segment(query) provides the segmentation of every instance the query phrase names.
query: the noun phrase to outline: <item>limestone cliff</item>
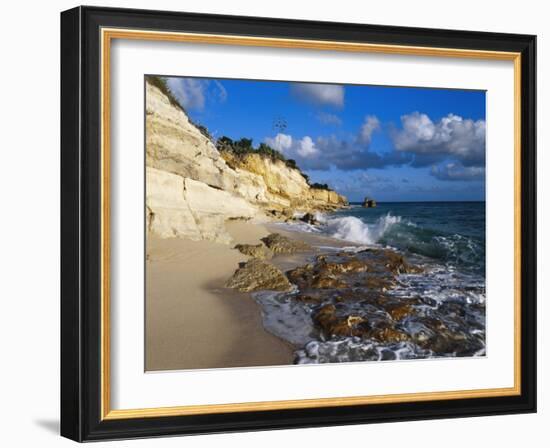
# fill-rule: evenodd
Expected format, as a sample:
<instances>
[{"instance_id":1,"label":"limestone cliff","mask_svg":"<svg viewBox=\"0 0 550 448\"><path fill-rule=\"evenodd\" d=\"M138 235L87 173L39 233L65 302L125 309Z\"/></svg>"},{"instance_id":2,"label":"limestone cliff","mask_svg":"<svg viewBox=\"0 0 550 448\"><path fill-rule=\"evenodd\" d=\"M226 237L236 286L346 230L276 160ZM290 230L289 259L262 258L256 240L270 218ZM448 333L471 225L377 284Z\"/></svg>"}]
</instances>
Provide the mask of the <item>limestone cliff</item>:
<instances>
[{"instance_id":1,"label":"limestone cliff","mask_svg":"<svg viewBox=\"0 0 550 448\"><path fill-rule=\"evenodd\" d=\"M231 219L241 219L266 218L266 211L270 216L279 212L305 211L337 208L347 203L345 198L332 191L311 188L299 170L289 167L282 161L270 159L259 154L248 154L244 157L235 158L219 152L214 145L189 119L185 112L171 103L167 96L156 87L147 82L146 89L146 218L148 232L163 237L184 237L197 240L206 239L224 242L231 241L224 227L224 221Z\"/></svg>"},{"instance_id":2,"label":"limestone cliff","mask_svg":"<svg viewBox=\"0 0 550 448\"><path fill-rule=\"evenodd\" d=\"M267 207L272 209L287 208L299 210L332 209L348 204L346 198L330 190L311 188L302 174L298 169L292 168L280 160L273 160L260 154L250 153L238 157L229 152L223 151L221 154L228 164L239 173L250 173L261 177L266 189Z\"/></svg>"}]
</instances>

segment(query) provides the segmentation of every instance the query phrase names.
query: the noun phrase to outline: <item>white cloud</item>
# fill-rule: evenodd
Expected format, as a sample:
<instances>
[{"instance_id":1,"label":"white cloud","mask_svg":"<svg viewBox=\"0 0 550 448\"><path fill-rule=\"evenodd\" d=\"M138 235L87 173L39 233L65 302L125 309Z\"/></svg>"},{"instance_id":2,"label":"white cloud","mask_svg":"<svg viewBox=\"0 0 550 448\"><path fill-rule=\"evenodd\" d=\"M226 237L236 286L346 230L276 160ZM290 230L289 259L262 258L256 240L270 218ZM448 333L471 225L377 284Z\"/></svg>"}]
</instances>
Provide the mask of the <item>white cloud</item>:
<instances>
[{"instance_id":1,"label":"white cloud","mask_svg":"<svg viewBox=\"0 0 550 448\"><path fill-rule=\"evenodd\" d=\"M319 150L310 136L306 136L301 139L294 139L289 135L280 133L272 138L269 137L265 139L265 143L280 152L288 158L293 159L306 159L319 155Z\"/></svg>"},{"instance_id":2,"label":"white cloud","mask_svg":"<svg viewBox=\"0 0 550 448\"><path fill-rule=\"evenodd\" d=\"M222 103L226 101L228 95L226 90L222 83L216 80L215 82L214 80L214 84L216 87L218 92L217 93L218 98L221 103L222 101Z\"/></svg>"},{"instance_id":3,"label":"white cloud","mask_svg":"<svg viewBox=\"0 0 550 448\"><path fill-rule=\"evenodd\" d=\"M298 142L296 151L298 155L305 158L314 156L318 154L319 150L315 147L314 143L310 136L305 136Z\"/></svg>"},{"instance_id":4,"label":"white cloud","mask_svg":"<svg viewBox=\"0 0 550 448\"><path fill-rule=\"evenodd\" d=\"M432 166L430 174L440 180L451 181L465 181L480 180L484 178L485 174L485 167L472 166L466 167L459 163L452 162L438 166Z\"/></svg>"},{"instance_id":5,"label":"white cloud","mask_svg":"<svg viewBox=\"0 0 550 448\"><path fill-rule=\"evenodd\" d=\"M293 138L289 135L281 133L278 133L274 138L269 137L265 139L265 143L278 151L283 152L281 153L286 154L288 150L292 147Z\"/></svg>"},{"instance_id":6,"label":"white cloud","mask_svg":"<svg viewBox=\"0 0 550 448\"><path fill-rule=\"evenodd\" d=\"M194 78L184 78L168 77L167 82L168 86L176 98L184 108L189 109L203 110L207 100L217 102L225 102L227 98L227 92L223 84L216 80L212 82L209 80Z\"/></svg>"},{"instance_id":7,"label":"white cloud","mask_svg":"<svg viewBox=\"0 0 550 448\"><path fill-rule=\"evenodd\" d=\"M364 144L369 145L371 142L372 134L376 131L380 129L380 122L376 116L366 116L360 130L358 137L359 141Z\"/></svg>"},{"instance_id":8,"label":"white cloud","mask_svg":"<svg viewBox=\"0 0 550 448\"><path fill-rule=\"evenodd\" d=\"M392 136L395 147L398 151L410 152L416 155L414 164L418 166L428 165L444 157L454 157L466 165L485 165L485 131L486 125L484 120L476 120L466 119L454 114L450 114L434 123L426 114L415 112L401 117L402 129L395 131Z\"/></svg>"},{"instance_id":9,"label":"white cloud","mask_svg":"<svg viewBox=\"0 0 550 448\"><path fill-rule=\"evenodd\" d=\"M322 124L329 125L339 126L342 125L342 120L337 115L329 113L323 112L319 112L316 117Z\"/></svg>"},{"instance_id":10,"label":"white cloud","mask_svg":"<svg viewBox=\"0 0 550 448\"><path fill-rule=\"evenodd\" d=\"M291 93L300 100L320 105L327 105L339 107L343 107L344 103L344 87L340 85L330 84L300 83L293 83L291 86Z\"/></svg>"},{"instance_id":11,"label":"white cloud","mask_svg":"<svg viewBox=\"0 0 550 448\"><path fill-rule=\"evenodd\" d=\"M288 134L280 133L273 137L264 138L265 143L282 153L288 158L296 160L299 167L305 170L314 170L325 171L334 168L346 171L359 169L380 168L391 165L398 166L411 162L412 155L403 152L393 151L380 154L370 150L371 137L374 132L380 129L381 125L377 117L373 116L365 116L362 126L355 135L351 135L347 140L335 135L321 136L314 138L307 136L297 139Z\"/></svg>"},{"instance_id":12,"label":"white cloud","mask_svg":"<svg viewBox=\"0 0 550 448\"><path fill-rule=\"evenodd\" d=\"M208 84L205 80L196 79L194 78L168 78L167 81L168 86L176 98L184 108L201 110L204 108L205 102L206 91Z\"/></svg>"}]
</instances>

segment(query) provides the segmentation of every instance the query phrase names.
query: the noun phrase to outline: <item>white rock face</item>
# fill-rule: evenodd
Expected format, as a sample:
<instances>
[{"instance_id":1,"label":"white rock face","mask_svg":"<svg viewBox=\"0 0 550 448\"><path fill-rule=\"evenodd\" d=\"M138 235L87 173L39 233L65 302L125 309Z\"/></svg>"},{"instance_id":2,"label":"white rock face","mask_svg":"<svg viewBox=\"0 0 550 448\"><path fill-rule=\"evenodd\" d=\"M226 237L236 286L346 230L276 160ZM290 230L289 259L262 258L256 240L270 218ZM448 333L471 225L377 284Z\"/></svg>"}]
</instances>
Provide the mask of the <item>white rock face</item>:
<instances>
[{"instance_id":1,"label":"white rock face","mask_svg":"<svg viewBox=\"0 0 550 448\"><path fill-rule=\"evenodd\" d=\"M283 161L275 161L257 154L250 154L242 160L225 160L211 141L200 132L181 109L171 104L169 100L158 88L146 83L146 220L148 232L164 238L181 237L197 240L205 239L227 243L231 242L224 224L229 219L266 219L265 211L292 209L304 210L340 205L342 197L333 192L312 190L299 171L289 167Z\"/></svg>"},{"instance_id":2,"label":"white rock face","mask_svg":"<svg viewBox=\"0 0 550 448\"><path fill-rule=\"evenodd\" d=\"M146 223L148 232L153 233L163 238L184 236L194 240L198 240L202 239L201 233L197 224L196 220L191 211L185 196L185 190L184 179L180 176L164 171L149 167L146 167Z\"/></svg>"},{"instance_id":3,"label":"white rock face","mask_svg":"<svg viewBox=\"0 0 550 448\"><path fill-rule=\"evenodd\" d=\"M231 239L225 230L224 224L227 219L251 219L260 215L259 209L244 199L228 192L210 187L204 183L153 168L147 167L146 175L147 179L146 194L147 212L146 221L148 231L161 237L184 237L194 240L206 239L230 244Z\"/></svg>"},{"instance_id":4,"label":"white rock face","mask_svg":"<svg viewBox=\"0 0 550 448\"><path fill-rule=\"evenodd\" d=\"M206 137L191 123L184 112L170 104L168 98L157 88L146 83L146 141L147 165L188 178L198 180L215 187L227 190L231 190L236 182L236 173L228 167L210 140Z\"/></svg>"}]
</instances>

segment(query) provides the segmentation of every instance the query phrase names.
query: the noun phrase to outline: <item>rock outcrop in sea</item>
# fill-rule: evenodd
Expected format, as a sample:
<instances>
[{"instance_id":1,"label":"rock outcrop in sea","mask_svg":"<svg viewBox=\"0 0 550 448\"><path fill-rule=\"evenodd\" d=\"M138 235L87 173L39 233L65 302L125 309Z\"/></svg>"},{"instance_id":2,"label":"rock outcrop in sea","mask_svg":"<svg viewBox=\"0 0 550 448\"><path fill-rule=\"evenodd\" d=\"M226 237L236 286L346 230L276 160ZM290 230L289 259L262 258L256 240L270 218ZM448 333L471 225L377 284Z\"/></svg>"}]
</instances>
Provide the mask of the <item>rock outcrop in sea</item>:
<instances>
[{"instance_id":1,"label":"rock outcrop in sea","mask_svg":"<svg viewBox=\"0 0 550 448\"><path fill-rule=\"evenodd\" d=\"M319 210L334 210L347 204L346 198L331 190L312 188L300 170L289 166L283 161L252 153L237 158L228 153L221 154L211 140L192 122L184 111L178 107L157 87L147 81L146 86L146 222L148 233L161 237L183 237L195 240L211 240L230 244L231 239L225 228L224 222L233 219L274 218L291 217L296 212L304 213Z\"/></svg>"},{"instance_id":2,"label":"rock outcrop in sea","mask_svg":"<svg viewBox=\"0 0 550 448\"><path fill-rule=\"evenodd\" d=\"M362 206L366 208L372 208L376 207L377 204L375 200L368 197L365 197L364 202L363 200Z\"/></svg>"}]
</instances>

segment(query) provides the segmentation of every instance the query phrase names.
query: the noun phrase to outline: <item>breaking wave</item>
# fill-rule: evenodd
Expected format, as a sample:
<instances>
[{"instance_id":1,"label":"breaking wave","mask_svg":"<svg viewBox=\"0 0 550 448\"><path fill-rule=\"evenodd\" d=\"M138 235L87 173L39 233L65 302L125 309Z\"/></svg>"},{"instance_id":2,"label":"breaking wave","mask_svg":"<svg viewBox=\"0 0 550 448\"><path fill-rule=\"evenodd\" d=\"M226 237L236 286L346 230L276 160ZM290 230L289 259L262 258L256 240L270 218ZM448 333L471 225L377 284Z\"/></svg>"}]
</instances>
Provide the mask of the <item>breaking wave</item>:
<instances>
[{"instance_id":1,"label":"breaking wave","mask_svg":"<svg viewBox=\"0 0 550 448\"><path fill-rule=\"evenodd\" d=\"M359 244L375 244L395 225L401 223L402 219L398 216L394 216L389 213L380 217L375 223L371 224L366 223L359 218L352 216L325 218L324 223L326 227L325 231L331 236L340 239Z\"/></svg>"},{"instance_id":2,"label":"breaking wave","mask_svg":"<svg viewBox=\"0 0 550 448\"><path fill-rule=\"evenodd\" d=\"M458 233L453 233L423 225L419 225L409 219L388 212L369 222L363 217L344 215L338 213L330 215L317 214L316 218L319 224L313 225L298 221L289 225L295 230L321 234L356 244L369 246L376 245L391 247L412 254L429 257L447 265L459 266L476 270L480 273L485 269L485 243L483 239Z\"/></svg>"}]
</instances>

